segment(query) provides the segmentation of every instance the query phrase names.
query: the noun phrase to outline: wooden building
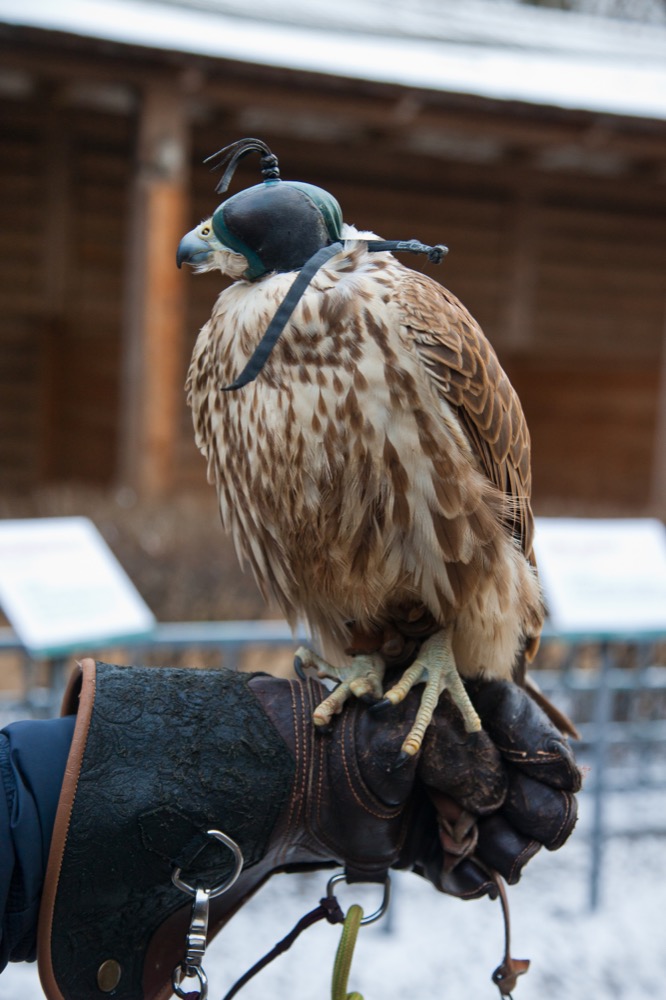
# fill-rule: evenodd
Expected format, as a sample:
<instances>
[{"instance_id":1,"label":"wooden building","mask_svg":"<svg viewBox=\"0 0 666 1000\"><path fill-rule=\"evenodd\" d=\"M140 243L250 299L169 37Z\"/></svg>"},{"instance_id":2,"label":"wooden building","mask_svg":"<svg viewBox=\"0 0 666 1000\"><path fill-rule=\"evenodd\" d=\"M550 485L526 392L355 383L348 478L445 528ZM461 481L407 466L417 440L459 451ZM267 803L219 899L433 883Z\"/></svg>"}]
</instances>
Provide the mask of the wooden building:
<instances>
[{"instance_id":1,"label":"wooden building","mask_svg":"<svg viewBox=\"0 0 666 1000\"><path fill-rule=\"evenodd\" d=\"M537 509L666 513L666 373L664 365L666 278L666 29L641 30L556 12L518 9L511 23L491 19L481 28L459 10L467 5L443 2L428 26L404 16L411 4L393 3L381 23L367 26L380 9L376 0L359 0L355 15L313 1L307 23L296 24L286 1L276 24L263 3L252 17L234 0L185 3L115 0L88 8L116 8L114 20L94 22L79 13L86 5L0 1L0 488L16 490L63 479L131 486L144 496L205 486L205 467L194 445L182 386L193 341L220 288L220 277L179 273L174 258L179 237L215 207L214 181L203 158L239 136L258 135L277 151L284 177L320 183L339 198L347 220L389 237L448 243L451 255L432 274L454 291L479 319L523 400L533 439L535 494ZM253 162L236 172L234 190L258 180Z\"/></svg>"}]
</instances>

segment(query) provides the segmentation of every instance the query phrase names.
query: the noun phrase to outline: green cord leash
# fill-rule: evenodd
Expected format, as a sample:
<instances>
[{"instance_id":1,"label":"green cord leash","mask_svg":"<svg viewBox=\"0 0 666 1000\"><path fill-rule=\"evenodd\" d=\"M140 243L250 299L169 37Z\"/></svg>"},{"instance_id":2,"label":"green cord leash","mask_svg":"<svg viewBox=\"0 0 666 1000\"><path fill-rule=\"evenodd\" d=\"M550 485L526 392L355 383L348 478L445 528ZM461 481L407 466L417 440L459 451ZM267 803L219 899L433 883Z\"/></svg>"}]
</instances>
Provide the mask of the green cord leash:
<instances>
[{"instance_id":1,"label":"green cord leash","mask_svg":"<svg viewBox=\"0 0 666 1000\"><path fill-rule=\"evenodd\" d=\"M336 955L333 970L331 996L332 1000L364 1000L359 992L347 993L347 985L359 928L363 917L363 910L358 904L354 904L349 907L344 922L342 934Z\"/></svg>"},{"instance_id":2,"label":"green cord leash","mask_svg":"<svg viewBox=\"0 0 666 1000\"><path fill-rule=\"evenodd\" d=\"M345 916L333 892L336 884L347 879L345 874L336 874L329 879L325 895L317 907L301 918L289 934L276 944L274 948L258 961L242 976L236 982L225 995L223 1000L232 1000L244 985L278 956L289 949L304 930L324 918L330 923L343 923L343 930L334 965L332 987L332 1000L364 1000L358 992L346 994L347 982L359 927L374 922L383 916L389 905L391 884L389 874L385 875L383 899L379 908L368 916L364 918L362 908L356 904L352 905ZM207 985L202 983L198 993L186 994L196 1000L207 1000Z\"/></svg>"}]
</instances>

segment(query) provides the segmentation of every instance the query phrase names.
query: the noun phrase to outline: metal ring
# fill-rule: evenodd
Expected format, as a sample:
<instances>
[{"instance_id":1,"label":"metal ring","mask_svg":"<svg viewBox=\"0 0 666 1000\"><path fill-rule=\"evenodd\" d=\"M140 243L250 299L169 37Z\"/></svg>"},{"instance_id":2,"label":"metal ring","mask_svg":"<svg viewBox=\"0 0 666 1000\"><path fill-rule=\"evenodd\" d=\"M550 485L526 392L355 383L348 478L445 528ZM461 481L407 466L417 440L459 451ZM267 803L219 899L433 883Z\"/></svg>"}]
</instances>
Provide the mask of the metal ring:
<instances>
[{"instance_id":1,"label":"metal ring","mask_svg":"<svg viewBox=\"0 0 666 1000\"><path fill-rule=\"evenodd\" d=\"M378 909L360 921L360 926L365 926L374 922L381 918L387 910L390 903L391 891L391 881L390 876L387 872L384 883L384 892L382 901ZM327 884L327 895L330 899L334 897L333 887L338 883L342 881L346 881L346 875L342 873L334 875L330 878ZM366 885L372 883L362 883Z\"/></svg>"},{"instance_id":2,"label":"metal ring","mask_svg":"<svg viewBox=\"0 0 666 1000\"><path fill-rule=\"evenodd\" d=\"M185 991L180 985L184 978L189 978L196 977L199 983L198 996L198 1000L206 1000L208 993L208 980L203 968L199 967L184 968L183 965L178 965L174 970L172 976L172 983L173 989L177 996L183 1000L187 1000L187 998L193 996L191 990Z\"/></svg>"},{"instance_id":3,"label":"metal ring","mask_svg":"<svg viewBox=\"0 0 666 1000\"><path fill-rule=\"evenodd\" d=\"M207 891L209 899L216 898L231 888L237 880L242 870L244 861L242 851L235 841L219 830L212 829L207 831L207 835L226 845L232 851L235 861L234 869L227 880L214 886ZM181 878L182 868L175 868L172 874L172 882L179 890L195 896L198 888L189 884Z\"/></svg>"}]
</instances>

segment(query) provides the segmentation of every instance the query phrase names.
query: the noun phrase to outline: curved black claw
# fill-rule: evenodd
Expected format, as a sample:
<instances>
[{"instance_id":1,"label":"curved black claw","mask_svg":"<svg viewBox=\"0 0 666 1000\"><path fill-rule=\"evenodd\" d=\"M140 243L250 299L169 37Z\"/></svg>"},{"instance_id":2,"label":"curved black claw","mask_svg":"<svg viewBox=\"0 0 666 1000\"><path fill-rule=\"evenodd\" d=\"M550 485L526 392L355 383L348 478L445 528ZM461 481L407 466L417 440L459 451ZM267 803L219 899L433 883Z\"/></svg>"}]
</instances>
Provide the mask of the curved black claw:
<instances>
[{"instance_id":1,"label":"curved black claw","mask_svg":"<svg viewBox=\"0 0 666 1000\"><path fill-rule=\"evenodd\" d=\"M301 657L295 654L293 664L294 670L300 680L304 681L307 679L306 676L303 662Z\"/></svg>"},{"instance_id":2,"label":"curved black claw","mask_svg":"<svg viewBox=\"0 0 666 1000\"><path fill-rule=\"evenodd\" d=\"M374 709L379 702L377 696L370 692L365 692L367 693L361 695L358 700L359 700L369 707L370 709Z\"/></svg>"},{"instance_id":3,"label":"curved black claw","mask_svg":"<svg viewBox=\"0 0 666 1000\"><path fill-rule=\"evenodd\" d=\"M370 705L369 710L370 712L379 714L383 712L388 708L392 707L392 702L388 698L384 697L379 700L375 701Z\"/></svg>"},{"instance_id":4,"label":"curved black claw","mask_svg":"<svg viewBox=\"0 0 666 1000\"><path fill-rule=\"evenodd\" d=\"M409 754L403 750L401 750L396 757L391 767L391 771L394 772L399 770L407 764L411 760L413 760L413 756Z\"/></svg>"}]
</instances>

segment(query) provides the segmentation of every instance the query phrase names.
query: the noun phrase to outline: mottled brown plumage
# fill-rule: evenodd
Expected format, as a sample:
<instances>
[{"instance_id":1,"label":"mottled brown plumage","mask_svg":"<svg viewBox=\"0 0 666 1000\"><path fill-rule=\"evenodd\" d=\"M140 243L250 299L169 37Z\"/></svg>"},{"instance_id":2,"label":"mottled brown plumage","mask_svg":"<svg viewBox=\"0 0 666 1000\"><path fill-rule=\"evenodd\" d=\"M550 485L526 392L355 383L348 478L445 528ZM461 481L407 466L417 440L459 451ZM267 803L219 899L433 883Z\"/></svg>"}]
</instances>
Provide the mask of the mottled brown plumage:
<instances>
[{"instance_id":1,"label":"mottled brown plumage","mask_svg":"<svg viewBox=\"0 0 666 1000\"><path fill-rule=\"evenodd\" d=\"M239 279L221 294L195 346L187 383L198 445L208 461L208 475L218 492L222 520L243 562L249 563L264 594L275 596L290 623L305 618L329 659L340 661L345 649L394 648L398 661L404 644L444 627L461 676L513 678L536 647L543 620L543 605L532 552L530 440L520 403L489 342L462 303L435 281L406 267L388 253L369 254L363 243L351 242L315 275L258 379L237 392L220 392L244 367L293 280L293 274L271 274L253 283ZM245 265L240 255L218 250L211 264L238 276Z\"/></svg>"}]
</instances>

